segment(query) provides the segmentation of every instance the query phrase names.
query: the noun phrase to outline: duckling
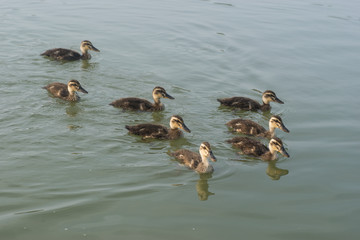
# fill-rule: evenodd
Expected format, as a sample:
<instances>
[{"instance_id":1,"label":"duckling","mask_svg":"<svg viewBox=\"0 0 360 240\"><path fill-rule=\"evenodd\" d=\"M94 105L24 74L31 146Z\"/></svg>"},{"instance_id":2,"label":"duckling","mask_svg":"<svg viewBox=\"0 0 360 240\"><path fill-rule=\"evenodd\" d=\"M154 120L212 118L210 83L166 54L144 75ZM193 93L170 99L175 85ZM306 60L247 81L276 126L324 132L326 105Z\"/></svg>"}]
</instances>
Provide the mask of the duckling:
<instances>
[{"instance_id":1,"label":"duckling","mask_svg":"<svg viewBox=\"0 0 360 240\"><path fill-rule=\"evenodd\" d=\"M269 131L268 131L263 127L259 124L251 120L247 120L239 118L238 119L234 119L225 124L236 132L245 134L263 137L270 139L270 138L275 137L275 129L278 128L287 133L289 133L289 131L285 126L280 116L276 115L275 115L270 118L269 123Z\"/></svg>"},{"instance_id":2,"label":"duckling","mask_svg":"<svg viewBox=\"0 0 360 240\"><path fill-rule=\"evenodd\" d=\"M279 99L274 92L270 90L266 90L262 95L262 99L263 103L262 105L256 101L249 98L243 97L233 97L229 98L217 99L220 103L222 105L239 109L246 110L257 111L255 110L268 111L271 109L270 102L276 102L281 104L285 103Z\"/></svg>"},{"instance_id":3,"label":"duckling","mask_svg":"<svg viewBox=\"0 0 360 240\"><path fill-rule=\"evenodd\" d=\"M76 91L80 91L87 94L88 92L80 85L79 81L75 80L70 80L67 85L63 83L55 82L41 88L45 89L49 92L55 97L60 98L64 100L71 101L77 101L81 98L77 95Z\"/></svg>"},{"instance_id":4,"label":"duckling","mask_svg":"<svg viewBox=\"0 0 360 240\"><path fill-rule=\"evenodd\" d=\"M194 170L199 173L212 173L214 170L213 166L209 164L208 158L209 158L214 162L216 162L216 158L214 155L208 142L204 142L200 144L199 153L193 152L189 150L185 149L181 149L174 152L170 154L170 155L174 157L182 164L188 167L189 168Z\"/></svg>"},{"instance_id":5,"label":"duckling","mask_svg":"<svg viewBox=\"0 0 360 240\"><path fill-rule=\"evenodd\" d=\"M173 97L168 94L164 88L158 86L153 89L152 94L154 101L154 103L152 103L147 100L139 98L122 98L112 102L112 103L108 104L118 108L122 108L126 110L131 110L152 111L159 111L164 110L164 105L160 102L160 98L163 98L174 99Z\"/></svg>"},{"instance_id":6,"label":"duckling","mask_svg":"<svg viewBox=\"0 0 360 240\"><path fill-rule=\"evenodd\" d=\"M91 56L88 52L90 50L97 52L101 51L96 48L95 48L91 42L87 40L85 40L81 42L80 46L81 54L75 51L68 49L60 48L56 48L48 50L41 54L43 56L49 57L55 60L59 60L72 61L81 59L84 60L88 60L92 57Z\"/></svg>"},{"instance_id":7,"label":"duckling","mask_svg":"<svg viewBox=\"0 0 360 240\"><path fill-rule=\"evenodd\" d=\"M286 151L281 140L282 139L280 139L276 137L271 138L270 142L269 143L269 148L264 145L259 141L246 137L234 137L233 139L227 140L227 142L232 144L233 146L241 149L241 153L244 154L252 156L259 157L265 161L274 160L278 157L277 156L276 152L278 152L282 154L282 155L286 157L290 157L288 153Z\"/></svg>"},{"instance_id":8,"label":"duckling","mask_svg":"<svg viewBox=\"0 0 360 240\"><path fill-rule=\"evenodd\" d=\"M142 136L142 139L150 138L159 139L165 139L172 140L177 139L182 136L182 132L179 130L182 129L185 131L190 133L191 131L185 124L182 118L181 117L177 115L173 115L170 120L170 129L169 129L162 125L152 124L148 123L144 124L140 124L132 126L125 126L125 128L129 130L129 132L133 134Z\"/></svg>"}]
</instances>

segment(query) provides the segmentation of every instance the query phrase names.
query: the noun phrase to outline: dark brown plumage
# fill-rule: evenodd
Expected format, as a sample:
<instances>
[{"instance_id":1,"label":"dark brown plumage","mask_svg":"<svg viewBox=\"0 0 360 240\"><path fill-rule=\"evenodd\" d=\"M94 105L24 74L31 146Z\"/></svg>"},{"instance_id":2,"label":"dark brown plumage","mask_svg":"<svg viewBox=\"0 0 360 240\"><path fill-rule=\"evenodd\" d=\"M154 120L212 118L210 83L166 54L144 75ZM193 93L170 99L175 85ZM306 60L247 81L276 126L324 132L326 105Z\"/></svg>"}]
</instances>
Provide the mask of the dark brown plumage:
<instances>
[{"instance_id":1,"label":"dark brown plumage","mask_svg":"<svg viewBox=\"0 0 360 240\"><path fill-rule=\"evenodd\" d=\"M109 104L111 105L118 108L122 108L126 110L130 110L151 111L160 111L164 109L164 105L160 102L160 98L163 98L174 99L173 97L168 94L164 88L158 86L153 89L152 95L154 100L154 104L145 99L131 97L129 98L122 98L112 102L112 103Z\"/></svg>"},{"instance_id":2,"label":"dark brown plumage","mask_svg":"<svg viewBox=\"0 0 360 240\"><path fill-rule=\"evenodd\" d=\"M130 133L137 135L142 136L143 139L149 138L160 139L166 139L173 140L178 138L182 136L182 133L180 129L183 129L184 131L191 132L190 130L185 124L183 120L180 116L176 115L173 115L170 120L170 129L169 129L162 125L146 123L144 124L140 124L132 126L125 126L126 129L128 129Z\"/></svg>"},{"instance_id":3,"label":"dark brown plumage","mask_svg":"<svg viewBox=\"0 0 360 240\"><path fill-rule=\"evenodd\" d=\"M270 140L269 144L269 148L262 144L260 141L256 140L246 137L234 137L226 142L230 143L235 147L240 149L242 151L239 153L252 156L259 157L263 160L275 160L277 157L276 152L278 152L287 157L289 157L289 155L284 148L282 141L279 138L275 137Z\"/></svg>"},{"instance_id":4,"label":"dark brown plumage","mask_svg":"<svg viewBox=\"0 0 360 240\"><path fill-rule=\"evenodd\" d=\"M273 91L267 90L262 94L262 98L263 104L261 104L254 100L249 98L243 97L233 97L229 98L217 99L220 103L222 105L238 109L255 111L258 110L264 111L268 111L271 109L270 104L270 102L276 102L282 104L284 103L281 100L277 98L276 94Z\"/></svg>"},{"instance_id":5,"label":"dark brown plumage","mask_svg":"<svg viewBox=\"0 0 360 240\"><path fill-rule=\"evenodd\" d=\"M87 60L91 58L91 56L88 52L88 50L94 50L92 51L101 52L96 48L94 47L90 41L86 40L85 40L81 42L80 49L82 54L79 53L73 50L61 48L59 48L49 49L40 55L45 56L55 60L66 61L71 61L83 59L81 60Z\"/></svg>"},{"instance_id":6,"label":"dark brown plumage","mask_svg":"<svg viewBox=\"0 0 360 240\"><path fill-rule=\"evenodd\" d=\"M196 172L203 173L210 173L214 171L214 169L209 163L208 159L209 157L212 161L216 162L216 158L212 152L210 144L208 142L204 142L200 145L199 152L200 153L193 152L189 150L185 149L181 149L176 151L172 153L170 153L170 155L176 158L179 162L187 167L196 171Z\"/></svg>"},{"instance_id":7,"label":"dark brown plumage","mask_svg":"<svg viewBox=\"0 0 360 240\"><path fill-rule=\"evenodd\" d=\"M279 128L285 132L289 132L289 131L285 126L280 116L275 115L270 118L269 123L269 129L268 131L263 127L259 124L251 120L242 119L240 118L229 121L229 122L225 124L233 130L233 131L244 134L263 137L267 138L271 139L270 138L275 136L275 128Z\"/></svg>"},{"instance_id":8,"label":"dark brown plumage","mask_svg":"<svg viewBox=\"0 0 360 240\"><path fill-rule=\"evenodd\" d=\"M64 100L71 101L77 101L81 98L75 92L80 91L84 93L89 93L80 85L79 81L75 80L70 80L67 85L63 83L55 82L43 87L43 89L45 89L55 97L60 98Z\"/></svg>"}]
</instances>

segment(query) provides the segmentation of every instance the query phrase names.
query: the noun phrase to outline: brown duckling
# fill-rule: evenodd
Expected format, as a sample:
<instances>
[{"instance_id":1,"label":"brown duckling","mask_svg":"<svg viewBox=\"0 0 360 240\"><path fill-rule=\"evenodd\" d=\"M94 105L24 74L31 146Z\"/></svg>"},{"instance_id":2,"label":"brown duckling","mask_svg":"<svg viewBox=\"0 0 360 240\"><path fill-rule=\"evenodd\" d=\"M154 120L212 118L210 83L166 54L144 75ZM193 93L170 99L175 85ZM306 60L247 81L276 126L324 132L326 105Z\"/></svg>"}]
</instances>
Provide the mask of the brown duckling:
<instances>
[{"instance_id":1,"label":"brown duckling","mask_svg":"<svg viewBox=\"0 0 360 240\"><path fill-rule=\"evenodd\" d=\"M174 99L173 97L168 94L164 88L158 86L153 89L152 94L154 100L154 104L145 99L137 98L122 98L112 102L112 103L108 104L118 108L122 108L126 110L130 110L151 111L159 111L164 110L164 105L160 102L160 98L163 98Z\"/></svg>"},{"instance_id":2,"label":"brown duckling","mask_svg":"<svg viewBox=\"0 0 360 240\"><path fill-rule=\"evenodd\" d=\"M80 85L79 81L75 80L70 80L67 85L63 83L55 82L41 88L45 89L55 97L60 98L64 100L71 101L78 101L80 98L77 94L76 92L80 91L87 94L88 92Z\"/></svg>"},{"instance_id":3,"label":"brown duckling","mask_svg":"<svg viewBox=\"0 0 360 240\"><path fill-rule=\"evenodd\" d=\"M96 48L95 48L91 42L87 40L83 40L85 41L82 41L80 46L81 54L75 51L68 49L60 48L56 48L48 50L40 55L44 56L57 60L71 61L83 59L81 60L88 60L92 57L91 56L88 52L90 50L97 52L101 51Z\"/></svg>"},{"instance_id":4,"label":"brown duckling","mask_svg":"<svg viewBox=\"0 0 360 240\"><path fill-rule=\"evenodd\" d=\"M266 90L262 95L262 98L263 104L261 104L254 100L249 98L243 97L233 97L229 98L217 99L220 103L222 105L234 108L245 110L249 110L254 111L259 110L264 111L268 111L271 109L270 102L276 102L281 104L285 103L279 99L274 92L270 90Z\"/></svg>"},{"instance_id":5,"label":"brown duckling","mask_svg":"<svg viewBox=\"0 0 360 240\"><path fill-rule=\"evenodd\" d=\"M133 134L142 136L142 139L152 138L157 139L164 139L173 140L178 138L182 136L182 131L179 129L182 129L187 132L191 132L190 130L185 124L183 120L180 116L176 115L173 115L170 120L170 129L169 129L162 125L152 124L148 123L135 125L133 126L125 126L125 128L129 130L129 132Z\"/></svg>"},{"instance_id":6,"label":"brown duckling","mask_svg":"<svg viewBox=\"0 0 360 240\"><path fill-rule=\"evenodd\" d=\"M280 116L276 115L275 115L270 118L269 123L269 129L268 131L263 127L259 124L251 120L247 120L239 118L238 119L234 119L225 124L229 127L234 131L240 133L268 138L269 139L273 137L275 137L275 129L278 128L285 132L289 133L289 131L285 126Z\"/></svg>"},{"instance_id":7,"label":"brown duckling","mask_svg":"<svg viewBox=\"0 0 360 240\"><path fill-rule=\"evenodd\" d=\"M264 145L259 141L246 137L234 137L234 138L227 141L227 142L232 144L233 146L241 149L241 154L249 155L251 156L260 157L261 159L266 161L270 160L274 160L278 157L277 156L276 152L278 152L282 154L282 155L286 157L290 157L288 153L286 151L281 140L282 139L280 139L276 137L271 138L270 142L269 143L269 148Z\"/></svg>"},{"instance_id":8,"label":"brown duckling","mask_svg":"<svg viewBox=\"0 0 360 240\"><path fill-rule=\"evenodd\" d=\"M199 153L193 152L189 150L185 149L181 149L174 152L170 154L170 155L174 157L182 164L188 167L189 168L194 170L199 173L211 173L215 170L214 169L209 163L208 158L209 158L214 162L216 162L216 158L212 152L210 145L208 142L204 142L200 144Z\"/></svg>"}]
</instances>

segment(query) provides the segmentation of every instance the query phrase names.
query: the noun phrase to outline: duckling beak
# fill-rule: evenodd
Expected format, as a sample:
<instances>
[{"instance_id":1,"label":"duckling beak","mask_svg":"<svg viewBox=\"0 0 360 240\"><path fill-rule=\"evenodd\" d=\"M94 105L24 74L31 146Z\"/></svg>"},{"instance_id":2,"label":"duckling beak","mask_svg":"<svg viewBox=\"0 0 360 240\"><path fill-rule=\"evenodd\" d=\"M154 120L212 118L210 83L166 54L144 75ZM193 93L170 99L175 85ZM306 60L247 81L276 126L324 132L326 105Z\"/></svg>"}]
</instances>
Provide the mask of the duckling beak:
<instances>
[{"instance_id":1,"label":"duckling beak","mask_svg":"<svg viewBox=\"0 0 360 240\"><path fill-rule=\"evenodd\" d=\"M175 98L171 96L168 94L166 92L164 98L173 99Z\"/></svg>"},{"instance_id":2,"label":"duckling beak","mask_svg":"<svg viewBox=\"0 0 360 240\"><path fill-rule=\"evenodd\" d=\"M280 127L281 130L287 133L291 132L286 128L284 124L281 124Z\"/></svg>"},{"instance_id":3,"label":"duckling beak","mask_svg":"<svg viewBox=\"0 0 360 240\"><path fill-rule=\"evenodd\" d=\"M79 86L79 91L80 91L87 94L88 92L81 86Z\"/></svg>"},{"instance_id":4,"label":"duckling beak","mask_svg":"<svg viewBox=\"0 0 360 240\"><path fill-rule=\"evenodd\" d=\"M91 46L90 44L89 49L96 52L100 52L100 50L99 50L95 47L92 45Z\"/></svg>"},{"instance_id":5,"label":"duckling beak","mask_svg":"<svg viewBox=\"0 0 360 240\"><path fill-rule=\"evenodd\" d=\"M217 160L212 151L210 151L209 155L210 153L210 159L214 162L218 161Z\"/></svg>"},{"instance_id":6,"label":"duckling beak","mask_svg":"<svg viewBox=\"0 0 360 240\"><path fill-rule=\"evenodd\" d=\"M182 129L187 132L190 133L191 133L191 130L183 123L182 122L181 129Z\"/></svg>"},{"instance_id":7,"label":"duckling beak","mask_svg":"<svg viewBox=\"0 0 360 240\"><path fill-rule=\"evenodd\" d=\"M280 153L284 156L289 158L290 156L286 151L283 146L280 151Z\"/></svg>"},{"instance_id":8,"label":"duckling beak","mask_svg":"<svg viewBox=\"0 0 360 240\"><path fill-rule=\"evenodd\" d=\"M279 99L280 98L275 97L275 102L282 104L284 104L284 102Z\"/></svg>"}]
</instances>

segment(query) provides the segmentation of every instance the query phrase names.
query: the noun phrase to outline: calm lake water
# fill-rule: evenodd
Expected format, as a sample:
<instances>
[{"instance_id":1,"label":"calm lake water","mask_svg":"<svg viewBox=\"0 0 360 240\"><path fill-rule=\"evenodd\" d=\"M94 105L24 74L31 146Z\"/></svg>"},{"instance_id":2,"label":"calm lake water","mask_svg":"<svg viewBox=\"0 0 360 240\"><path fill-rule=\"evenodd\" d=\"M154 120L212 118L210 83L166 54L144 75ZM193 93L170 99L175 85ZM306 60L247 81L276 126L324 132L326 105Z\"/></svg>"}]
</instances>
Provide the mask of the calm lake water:
<instances>
[{"instance_id":1,"label":"calm lake water","mask_svg":"<svg viewBox=\"0 0 360 240\"><path fill-rule=\"evenodd\" d=\"M358 239L360 235L360 160L359 119L360 1L310 0L301 1L267 0L252 1L234 0L137 0L69 1L42 0L36 1L2 0L0 8L0 36L1 42L0 65L1 78L0 91L0 239L62 239L240 239L318 239ZM271 164L241 155L225 141L234 136L224 124L229 120L240 117L251 119L266 126L271 114L279 114L291 133L277 132L291 157L281 157ZM172 114L180 114L192 132L175 141L144 141L127 133L125 125L149 122L167 125ZM201 141L209 141L218 160L213 175L202 176L179 165L166 153L182 148L198 151ZM107 105L115 99L132 96L150 99L154 86L163 86L176 100L164 99L165 111L158 113L125 112ZM217 98L236 96L245 96L260 100L262 91L272 89L285 104L272 104L271 112L242 112L220 107ZM80 41L87 39L102 52L92 52L92 60L63 63L51 61L38 55L54 46L79 50ZM56 81L65 83L76 78L90 94L81 94L81 101L74 104L53 98L41 87Z\"/></svg>"}]
</instances>

